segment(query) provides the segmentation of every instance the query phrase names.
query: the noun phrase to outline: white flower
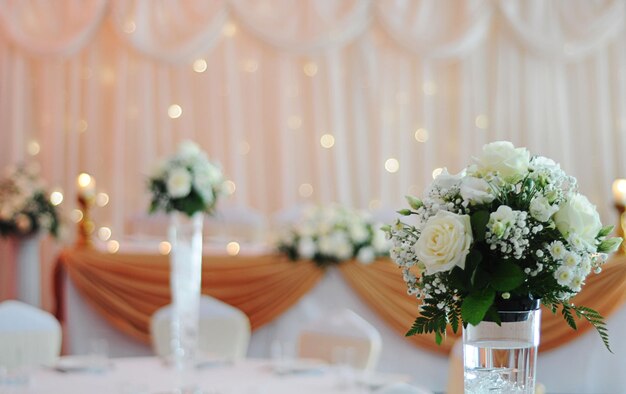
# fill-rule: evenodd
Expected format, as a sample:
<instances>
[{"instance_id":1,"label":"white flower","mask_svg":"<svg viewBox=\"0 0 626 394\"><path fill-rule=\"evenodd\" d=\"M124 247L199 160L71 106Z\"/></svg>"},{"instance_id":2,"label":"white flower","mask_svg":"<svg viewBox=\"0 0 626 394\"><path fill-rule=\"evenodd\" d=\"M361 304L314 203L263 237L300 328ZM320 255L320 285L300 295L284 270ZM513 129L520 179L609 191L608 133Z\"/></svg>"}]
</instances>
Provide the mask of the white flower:
<instances>
[{"instance_id":1,"label":"white flower","mask_svg":"<svg viewBox=\"0 0 626 394\"><path fill-rule=\"evenodd\" d=\"M571 290L575 292L579 292L582 290L582 286L584 283L584 277L580 275L574 275L571 279L571 280L568 286L569 286Z\"/></svg>"},{"instance_id":2,"label":"white flower","mask_svg":"<svg viewBox=\"0 0 626 394\"><path fill-rule=\"evenodd\" d=\"M427 191L427 194L430 194L435 191L441 191L444 193L453 188L458 187L461 181L465 175L465 170L453 175L448 172L447 168L443 168L441 173L436 177L430 185Z\"/></svg>"},{"instance_id":3,"label":"white flower","mask_svg":"<svg viewBox=\"0 0 626 394\"><path fill-rule=\"evenodd\" d=\"M519 180L525 176L528 172L530 158L530 154L526 148L516 148L511 142L505 141L497 141L484 146L482 154L474 158L476 174L484 176L490 173L498 173L500 177L509 182L514 182Z\"/></svg>"},{"instance_id":4,"label":"white flower","mask_svg":"<svg viewBox=\"0 0 626 394\"><path fill-rule=\"evenodd\" d=\"M565 256L566 250L564 244L560 241L553 241L549 246L549 250L551 255L554 259L559 260L563 259Z\"/></svg>"},{"instance_id":5,"label":"white flower","mask_svg":"<svg viewBox=\"0 0 626 394\"><path fill-rule=\"evenodd\" d=\"M547 197L540 195L535 197L531 200L530 207L530 213L533 218L541 222L547 222L559 209L559 207L551 205Z\"/></svg>"},{"instance_id":6,"label":"white flower","mask_svg":"<svg viewBox=\"0 0 626 394\"><path fill-rule=\"evenodd\" d=\"M488 182L483 179L469 176L468 176L461 179L460 189L460 193L464 201L466 201L471 204L483 204L492 202L495 198Z\"/></svg>"},{"instance_id":7,"label":"white flower","mask_svg":"<svg viewBox=\"0 0 626 394\"><path fill-rule=\"evenodd\" d=\"M310 259L314 256L316 251L316 247L315 243L312 238L304 237L299 240L297 249L298 255L302 258Z\"/></svg>"},{"instance_id":8,"label":"white flower","mask_svg":"<svg viewBox=\"0 0 626 394\"><path fill-rule=\"evenodd\" d=\"M359 244L367 241L370 235L368 229L364 223L354 223L349 226L349 232L351 237L355 243Z\"/></svg>"},{"instance_id":9,"label":"white flower","mask_svg":"<svg viewBox=\"0 0 626 394\"><path fill-rule=\"evenodd\" d=\"M187 196L190 192L192 184L192 179L191 175L187 169L178 167L173 169L169 172L166 184L168 193L172 198L179 198Z\"/></svg>"},{"instance_id":10,"label":"white flower","mask_svg":"<svg viewBox=\"0 0 626 394\"><path fill-rule=\"evenodd\" d=\"M380 225L376 225L375 228L372 244L376 253L379 254L383 254L388 252L391 246L391 240L387 239L386 235L383 231L379 230Z\"/></svg>"},{"instance_id":11,"label":"white flower","mask_svg":"<svg viewBox=\"0 0 626 394\"><path fill-rule=\"evenodd\" d=\"M554 276L557 281L559 285L565 286L569 286L570 283L573 276L573 272L572 271L569 267L565 266L562 266L558 268L554 274Z\"/></svg>"},{"instance_id":12,"label":"white flower","mask_svg":"<svg viewBox=\"0 0 626 394\"><path fill-rule=\"evenodd\" d=\"M500 205L496 211L491 213L489 221L488 226L496 236L501 237L505 234L506 230L512 226L515 223L516 219L515 211L510 208L511 207L504 205Z\"/></svg>"},{"instance_id":13,"label":"white flower","mask_svg":"<svg viewBox=\"0 0 626 394\"><path fill-rule=\"evenodd\" d=\"M178 149L178 154L181 158L186 159L192 159L201 154L202 151L198 145L192 141L188 140L184 140L179 144Z\"/></svg>"},{"instance_id":14,"label":"white flower","mask_svg":"<svg viewBox=\"0 0 626 394\"><path fill-rule=\"evenodd\" d=\"M439 211L436 215L431 217L425 225L420 236L415 245L415 253L419 260L424 264L427 275L439 272L451 270L454 266L465 267L465 259L468 253L473 240L470 219L469 215L460 215L445 211Z\"/></svg>"},{"instance_id":15,"label":"white flower","mask_svg":"<svg viewBox=\"0 0 626 394\"><path fill-rule=\"evenodd\" d=\"M368 246L369 247L363 247L359 250L357 255L357 259L359 262L367 264L373 262L375 259L376 254L373 248Z\"/></svg>"},{"instance_id":16,"label":"white flower","mask_svg":"<svg viewBox=\"0 0 626 394\"><path fill-rule=\"evenodd\" d=\"M594 205L590 203L586 197L580 194L574 194L569 200L562 204L554 216L554 220L558 229L565 238L568 238L570 234L576 234L584 241L590 244L593 244L602 226L599 215Z\"/></svg>"},{"instance_id":17,"label":"white flower","mask_svg":"<svg viewBox=\"0 0 626 394\"><path fill-rule=\"evenodd\" d=\"M568 267L572 268L577 266L580 260L580 258L577 254L573 253L567 253L563 261L564 265Z\"/></svg>"}]
</instances>

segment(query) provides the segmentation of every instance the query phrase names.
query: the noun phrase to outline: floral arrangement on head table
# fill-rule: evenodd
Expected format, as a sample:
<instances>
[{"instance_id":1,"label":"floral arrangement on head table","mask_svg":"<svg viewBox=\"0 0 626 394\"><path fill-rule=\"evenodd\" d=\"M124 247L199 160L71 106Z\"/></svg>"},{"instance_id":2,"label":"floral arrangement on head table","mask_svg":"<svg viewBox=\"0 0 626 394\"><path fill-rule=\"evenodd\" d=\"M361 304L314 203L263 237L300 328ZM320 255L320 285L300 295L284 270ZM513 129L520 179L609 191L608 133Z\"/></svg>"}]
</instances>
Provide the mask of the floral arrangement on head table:
<instances>
[{"instance_id":1,"label":"floral arrangement on head table","mask_svg":"<svg viewBox=\"0 0 626 394\"><path fill-rule=\"evenodd\" d=\"M161 210L166 212L179 211L191 216L197 212L203 212L212 213L219 198L223 193L224 178L220 167L209 160L205 152L203 152L197 144L188 140L181 142L176 153L170 157L158 163L149 180L149 188L152 193L152 198L150 208L151 213Z\"/></svg>"},{"instance_id":2,"label":"floral arrangement on head table","mask_svg":"<svg viewBox=\"0 0 626 394\"><path fill-rule=\"evenodd\" d=\"M45 190L39 174L39 166L35 163L23 164L8 169L5 177L0 180L0 236L27 236L38 233L40 230L49 231L52 236L58 236L60 224L56 207L51 203Z\"/></svg>"},{"instance_id":3,"label":"floral arrangement on head table","mask_svg":"<svg viewBox=\"0 0 626 394\"><path fill-rule=\"evenodd\" d=\"M423 199L407 197L410 208L399 212L416 220L414 225L399 221L384 228L392 242L391 257L402 269L409 293L421 299L420 313L407 335L434 333L437 343L441 342L448 326L456 333L460 324L478 325L482 320L500 323L497 306L510 301L539 300L556 314L559 308L568 325L576 329L575 317L586 319L595 327L609 351L608 333L602 316L593 309L573 304L568 301L581 290L590 272L599 273L608 253L614 252L622 242L622 238L609 238L613 226L603 227L596 209L585 196L578 193L576 178L567 175L554 160L539 156L531 156L527 148L517 148L511 142L501 141L487 144L469 167L454 176L444 170L429 186Z\"/></svg>"}]
</instances>

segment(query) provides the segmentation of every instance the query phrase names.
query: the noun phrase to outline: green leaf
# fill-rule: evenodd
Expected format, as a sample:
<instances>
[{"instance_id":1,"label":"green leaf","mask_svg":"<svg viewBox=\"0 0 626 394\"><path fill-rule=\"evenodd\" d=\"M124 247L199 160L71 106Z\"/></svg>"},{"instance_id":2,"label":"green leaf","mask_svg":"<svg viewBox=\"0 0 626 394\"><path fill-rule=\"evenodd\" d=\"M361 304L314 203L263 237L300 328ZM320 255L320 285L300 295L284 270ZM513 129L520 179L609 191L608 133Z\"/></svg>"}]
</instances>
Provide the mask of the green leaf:
<instances>
[{"instance_id":1,"label":"green leaf","mask_svg":"<svg viewBox=\"0 0 626 394\"><path fill-rule=\"evenodd\" d=\"M491 285L496 291L504 292L513 290L524 282L524 275L522 270L518 265L507 262L502 262L495 265L494 269L491 273Z\"/></svg>"},{"instance_id":2,"label":"green leaf","mask_svg":"<svg viewBox=\"0 0 626 394\"><path fill-rule=\"evenodd\" d=\"M406 199L411 208L416 210L422 207L423 206L423 202L417 198L412 196L406 195L408 196L405 196Z\"/></svg>"},{"instance_id":3,"label":"green leaf","mask_svg":"<svg viewBox=\"0 0 626 394\"><path fill-rule=\"evenodd\" d=\"M493 304L486 312L484 320L487 321L495 322L496 324L501 325L501 321L500 316L497 309Z\"/></svg>"},{"instance_id":4,"label":"green leaf","mask_svg":"<svg viewBox=\"0 0 626 394\"><path fill-rule=\"evenodd\" d=\"M484 319L485 315L493 303L495 296L495 290L488 288L474 292L468 295L463 302L461 308L461 312L463 320L473 325L479 324Z\"/></svg>"},{"instance_id":5,"label":"green leaf","mask_svg":"<svg viewBox=\"0 0 626 394\"><path fill-rule=\"evenodd\" d=\"M472 229L475 242L476 241L484 241L487 223L489 222L490 214L487 210L480 210L471 215L470 219L471 221Z\"/></svg>"},{"instance_id":6,"label":"green leaf","mask_svg":"<svg viewBox=\"0 0 626 394\"><path fill-rule=\"evenodd\" d=\"M443 337L441 332L437 331L435 333L435 340L437 344L437 345L441 345L442 341L443 341Z\"/></svg>"},{"instance_id":7,"label":"green leaf","mask_svg":"<svg viewBox=\"0 0 626 394\"><path fill-rule=\"evenodd\" d=\"M473 272L471 278L471 283L474 289L483 289L487 287L491 281L491 275L479 266Z\"/></svg>"},{"instance_id":8,"label":"green leaf","mask_svg":"<svg viewBox=\"0 0 626 394\"><path fill-rule=\"evenodd\" d=\"M475 249L472 249L469 253L466 258L465 267L464 271L469 272L474 271L482 261L483 257L481 252Z\"/></svg>"},{"instance_id":9,"label":"green leaf","mask_svg":"<svg viewBox=\"0 0 626 394\"><path fill-rule=\"evenodd\" d=\"M603 253L612 253L616 251L620 246L622 243L622 238L618 237L613 237L615 238L610 238L606 239L603 241L601 243L598 247L598 252Z\"/></svg>"},{"instance_id":10,"label":"green leaf","mask_svg":"<svg viewBox=\"0 0 626 394\"><path fill-rule=\"evenodd\" d=\"M404 209L397 211L397 213L404 216L408 216L412 214L412 211L408 209Z\"/></svg>"},{"instance_id":11,"label":"green leaf","mask_svg":"<svg viewBox=\"0 0 626 394\"><path fill-rule=\"evenodd\" d=\"M612 233L614 228L614 226L613 225L610 225L603 227L599 232L597 236L598 237L603 237L608 235Z\"/></svg>"}]
</instances>

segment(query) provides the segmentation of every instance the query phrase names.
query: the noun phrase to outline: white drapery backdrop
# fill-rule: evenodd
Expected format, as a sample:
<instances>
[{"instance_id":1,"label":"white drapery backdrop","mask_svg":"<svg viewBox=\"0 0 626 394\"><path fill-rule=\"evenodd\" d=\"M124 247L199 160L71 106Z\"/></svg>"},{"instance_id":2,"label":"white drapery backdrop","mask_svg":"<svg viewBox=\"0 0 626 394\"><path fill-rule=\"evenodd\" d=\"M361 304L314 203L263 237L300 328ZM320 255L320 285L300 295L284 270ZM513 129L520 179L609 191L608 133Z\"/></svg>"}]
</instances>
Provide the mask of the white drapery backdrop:
<instances>
[{"instance_id":1,"label":"white drapery backdrop","mask_svg":"<svg viewBox=\"0 0 626 394\"><path fill-rule=\"evenodd\" d=\"M581 188L599 208L606 220L612 221L610 183L626 173L626 0L464 0L342 0L225 0L221 1L183 0L3 0L0 4L0 161L2 167L28 158L40 161L47 184L65 194L66 213L72 208L77 173L85 171L95 176L100 190L108 194L111 202L96 213L98 225L110 227L118 240L129 233L128 218L147 209L145 179L157 157L171 153L179 139L196 139L224 168L236 191L222 207L243 207L267 215L303 203L336 201L376 211L401 207L405 193L419 194L440 166L456 172L489 140L506 139L553 158L580 181Z\"/></svg>"}]
</instances>

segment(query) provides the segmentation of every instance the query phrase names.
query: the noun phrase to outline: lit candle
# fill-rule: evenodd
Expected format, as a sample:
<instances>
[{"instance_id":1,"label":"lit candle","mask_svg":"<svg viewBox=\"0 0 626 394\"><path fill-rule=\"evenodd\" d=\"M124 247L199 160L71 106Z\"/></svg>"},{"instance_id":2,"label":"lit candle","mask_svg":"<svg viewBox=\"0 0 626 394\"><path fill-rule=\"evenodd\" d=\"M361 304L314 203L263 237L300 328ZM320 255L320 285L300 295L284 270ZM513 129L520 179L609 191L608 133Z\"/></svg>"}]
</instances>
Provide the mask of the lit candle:
<instances>
[{"instance_id":1,"label":"lit candle","mask_svg":"<svg viewBox=\"0 0 626 394\"><path fill-rule=\"evenodd\" d=\"M95 197L96 193L96 184L95 179L86 173L81 173L77 179L78 191L78 195L81 197L90 199Z\"/></svg>"},{"instance_id":2,"label":"lit candle","mask_svg":"<svg viewBox=\"0 0 626 394\"><path fill-rule=\"evenodd\" d=\"M626 179L618 179L613 182L612 189L615 203L621 205L626 205Z\"/></svg>"}]
</instances>

